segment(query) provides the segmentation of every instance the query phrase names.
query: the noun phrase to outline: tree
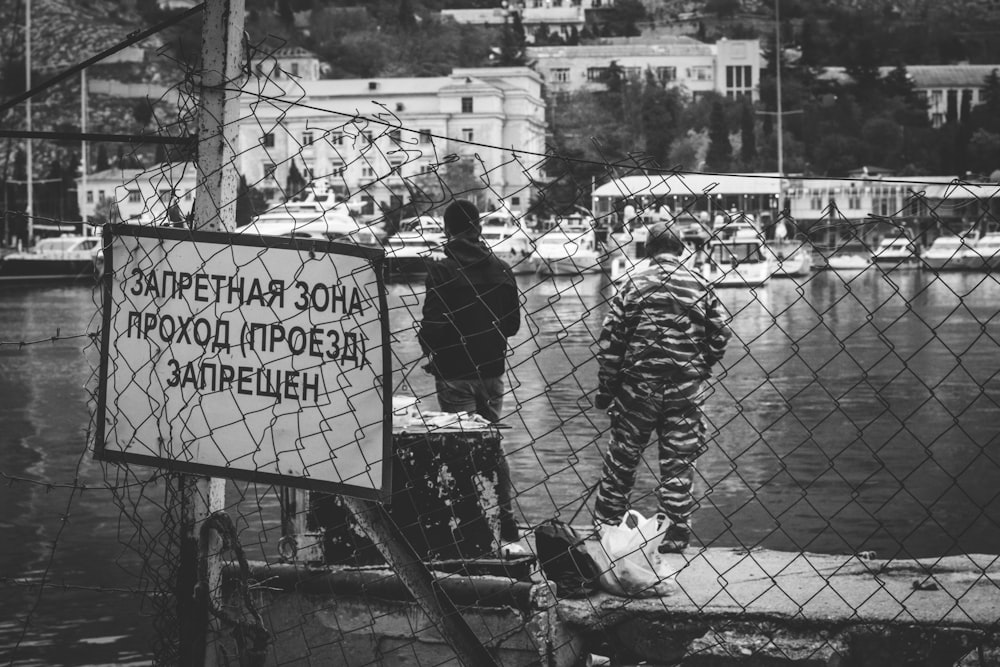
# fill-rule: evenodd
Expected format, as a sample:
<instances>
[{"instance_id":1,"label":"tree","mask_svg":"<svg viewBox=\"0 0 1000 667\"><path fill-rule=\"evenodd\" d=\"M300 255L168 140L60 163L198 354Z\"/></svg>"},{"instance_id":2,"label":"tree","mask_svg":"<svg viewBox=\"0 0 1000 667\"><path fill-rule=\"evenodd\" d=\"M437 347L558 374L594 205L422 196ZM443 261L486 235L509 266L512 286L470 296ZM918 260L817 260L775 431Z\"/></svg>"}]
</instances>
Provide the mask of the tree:
<instances>
[{"instance_id":1,"label":"tree","mask_svg":"<svg viewBox=\"0 0 1000 667\"><path fill-rule=\"evenodd\" d=\"M980 174L990 174L1000 167L1000 133L993 132L983 129L977 129L970 138L967 151L970 168Z\"/></svg>"},{"instance_id":2,"label":"tree","mask_svg":"<svg viewBox=\"0 0 1000 667\"><path fill-rule=\"evenodd\" d=\"M96 160L94 166L95 171L104 171L110 168L110 165L106 147L103 143L98 145Z\"/></svg>"},{"instance_id":3,"label":"tree","mask_svg":"<svg viewBox=\"0 0 1000 667\"><path fill-rule=\"evenodd\" d=\"M757 154L755 130L755 118L752 104L745 99L741 107L741 150L740 155L744 168L752 170L755 166L757 158Z\"/></svg>"},{"instance_id":4,"label":"tree","mask_svg":"<svg viewBox=\"0 0 1000 667\"><path fill-rule=\"evenodd\" d=\"M151 121L154 115L154 110L151 103L148 99L144 99L136 103L136 104L133 108L133 117L139 124L143 128L147 127Z\"/></svg>"},{"instance_id":5,"label":"tree","mask_svg":"<svg viewBox=\"0 0 1000 667\"><path fill-rule=\"evenodd\" d=\"M695 171L703 169L705 157L708 150L709 140L705 131L697 132L689 129L686 134L676 139L672 142L669 154L670 165L674 165L684 170Z\"/></svg>"},{"instance_id":6,"label":"tree","mask_svg":"<svg viewBox=\"0 0 1000 667\"><path fill-rule=\"evenodd\" d=\"M713 103L709 122L709 146L706 158L706 168L711 171L724 172L730 170L732 157L732 146L729 139L729 134L723 104L719 99Z\"/></svg>"},{"instance_id":7,"label":"tree","mask_svg":"<svg viewBox=\"0 0 1000 667\"><path fill-rule=\"evenodd\" d=\"M241 174L238 184L236 207L236 226L241 227L250 223L256 215L266 210L267 204L265 196L259 191L248 186L245 176Z\"/></svg>"},{"instance_id":8,"label":"tree","mask_svg":"<svg viewBox=\"0 0 1000 667\"><path fill-rule=\"evenodd\" d=\"M295 198L306 188L306 180L300 172L294 160L292 160L286 180L285 196L289 201Z\"/></svg>"}]
</instances>

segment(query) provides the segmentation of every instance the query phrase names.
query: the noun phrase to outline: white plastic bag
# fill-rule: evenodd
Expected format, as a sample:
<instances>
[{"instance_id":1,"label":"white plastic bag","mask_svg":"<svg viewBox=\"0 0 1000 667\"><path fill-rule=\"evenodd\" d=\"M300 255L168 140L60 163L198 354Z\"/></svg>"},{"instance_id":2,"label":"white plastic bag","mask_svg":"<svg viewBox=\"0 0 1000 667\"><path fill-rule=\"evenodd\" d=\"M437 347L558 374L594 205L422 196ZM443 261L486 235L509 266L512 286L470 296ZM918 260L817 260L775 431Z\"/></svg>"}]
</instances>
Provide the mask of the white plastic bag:
<instances>
[{"instance_id":1,"label":"white plastic bag","mask_svg":"<svg viewBox=\"0 0 1000 667\"><path fill-rule=\"evenodd\" d=\"M646 518L637 511L629 510L619 525L602 528L599 541L594 540L588 541L588 551L601 572L598 582L600 588L606 592L623 597L660 597L669 593L673 580L673 572L665 574L662 559L657 549L669 525L669 520L665 520L662 526L657 527L657 517Z\"/></svg>"}]
</instances>

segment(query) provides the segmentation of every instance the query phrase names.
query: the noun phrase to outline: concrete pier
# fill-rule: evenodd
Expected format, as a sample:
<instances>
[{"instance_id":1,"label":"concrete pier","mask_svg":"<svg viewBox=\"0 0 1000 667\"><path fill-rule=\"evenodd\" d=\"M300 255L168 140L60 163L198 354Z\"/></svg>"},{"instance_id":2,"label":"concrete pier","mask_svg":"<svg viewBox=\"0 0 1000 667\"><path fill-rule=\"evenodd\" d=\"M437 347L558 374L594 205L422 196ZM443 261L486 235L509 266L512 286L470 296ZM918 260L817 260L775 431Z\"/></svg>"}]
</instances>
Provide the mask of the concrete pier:
<instances>
[{"instance_id":1,"label":"concrete pier","mask_svg":"<svg viewBox=\"0 0 1000 667\"><path fill-rule=\"evenodd\" d=\"M669 594L661 598L625 599L601 593L575 600L559 599L553 585L536 577L526 582L502 577L439 575L439 580L501 665L542 665L556 667L603 663L613 665L798 665L839 667L980 665L993 664L1000 653L1000 557L981 555L890 561L843 556L757 550L707 549L670 557L680 570ZM251 581L267 583L250 589L270 635L266 664L287 664L297 656L333 660L329 664L460 664L389 569L256 564L251 567ZM241 587L237 568L228 568L226 579L228 605L240 605ZM232 657L233 645L223 636L220 640Z\"/></svg>"}]
</instances>

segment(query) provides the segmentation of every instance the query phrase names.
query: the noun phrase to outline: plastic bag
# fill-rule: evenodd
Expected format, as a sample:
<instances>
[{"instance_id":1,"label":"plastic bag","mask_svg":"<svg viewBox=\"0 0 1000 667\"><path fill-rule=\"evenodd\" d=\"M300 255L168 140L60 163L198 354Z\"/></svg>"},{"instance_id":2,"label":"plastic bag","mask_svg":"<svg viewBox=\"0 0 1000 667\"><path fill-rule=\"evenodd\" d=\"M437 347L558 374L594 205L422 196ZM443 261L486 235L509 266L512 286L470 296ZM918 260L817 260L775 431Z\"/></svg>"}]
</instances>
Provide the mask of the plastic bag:
<instances>
[{"instance_id":1,"label":"plastic bag","mask_svg":"<svg viewBox=\"0 0 1000 667\"><path fill-rule=\"evenodd\" d=\"M598 567L588 552L584 538L569 525L556 519L550 519L535 529L535 540L536 554L543 573L548 580L556 584L559 597L572 598L586 597L597 590Z\"/></svg>"},{"instance_id":2,"label":"plastic bag","mask_svg":"<svg viewBox=\"0 0 1000 667\"><path fill-rule=\"evenodd\" d=\"M664 558L658 552L658 546L669 525L669 521L665 519L662 526L657 526L658 520L656 516L647 519L637 511L629 510L618 526L609 526L601 530L600 541L591 541L587 543L588 552L600 571L598 582L600 589L617 596L638 598L663 596L669 593L675 573L668 568Z\"/></svg>"}]
</instances>

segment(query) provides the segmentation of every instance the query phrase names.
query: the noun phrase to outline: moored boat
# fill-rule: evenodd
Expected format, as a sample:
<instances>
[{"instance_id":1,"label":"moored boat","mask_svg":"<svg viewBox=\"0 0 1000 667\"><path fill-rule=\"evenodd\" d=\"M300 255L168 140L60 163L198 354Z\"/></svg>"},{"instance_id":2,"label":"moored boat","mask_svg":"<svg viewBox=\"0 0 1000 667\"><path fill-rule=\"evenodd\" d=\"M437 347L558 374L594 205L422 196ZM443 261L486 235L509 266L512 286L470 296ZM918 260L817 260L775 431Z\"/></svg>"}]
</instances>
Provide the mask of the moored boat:
<instances>
[{"instance_id":1,"label":"moored boat","mask_svg":"<svg viewBox=\"0 0 1000 667\"><path fill-rule=\"evenodd\" d=\"M532 265L536 274L546 276L579 275L599 272L601 268L601 256L593 229L584 229L555 227L534 239L534 249L531 256Z\"/></svg>"},{"instance_id":2,"label":"moored boat","mask_svg":"<svg viewBox=\"0 0 1000 667\"><path fill-rule=\"evenodd\" d=\"M941 236L934 240L921 254L921 266L927 269L937 271L965 269L970 261L969 253L972 248L972 242L960 236Z\"/></svg>"},{"instance_id":3,"label":"moored boat","mask_svg":"<svg viewBox=\"0 0 1000 667\"><path fill-rule=\"evenodd\" d=\"M7 254L0 261L0 281L69 280L93 280L95 276L95 260L102 247L102 239L97 236L64 235L40 240L33 248L25 251Z\"/></svg>"},{"instance_id":4,"label":"moored boat","mask_svg":"<svg viewBox=\"0 0 1000 667\"><path fill-rule=\"evenodd\" d=\"M751 224L739 224L716 229L709 240L707 257L700 263L700 270L703 276L717 287L743 286L752 287L763 285L772 275L774 268L766 251L763 240Z\"/></svg>"},{"instance_id":5,"label":"moored boat","mask_svg":"<svg viewBox=\"0 0 1000 667\"><path fill-rule=\"evenodd\" d=\"M972 243L970 249L960 258L959 267L966 270L989 271L1000 271L1000 232L992 232L983 235Z\"/></svg>"},{"instance_id":6,"label":"moored boat","mask_svg":"<svg viewBox=\"0 0 1000 667\"><path fill-rule=\"evenodd\" d=\"M789 277L793 278L807 276L812 273L813 267L812 246L803 240L781 241L772 242L766 245L774 271L772 275L776 277Z\"/></svg>"},{"instance_id":7,"label":"moored boat","mask_svg":"<svg viewBox=\"0 0 1000 667\"><path fill-rule=\"evenodd\" d=\"M918 255L913 241L903 233L887 237L882 240L873 252L872 260L878 265L886 269L901 268L916 268L918 264Z\"/></svg>"}]
</instances>

